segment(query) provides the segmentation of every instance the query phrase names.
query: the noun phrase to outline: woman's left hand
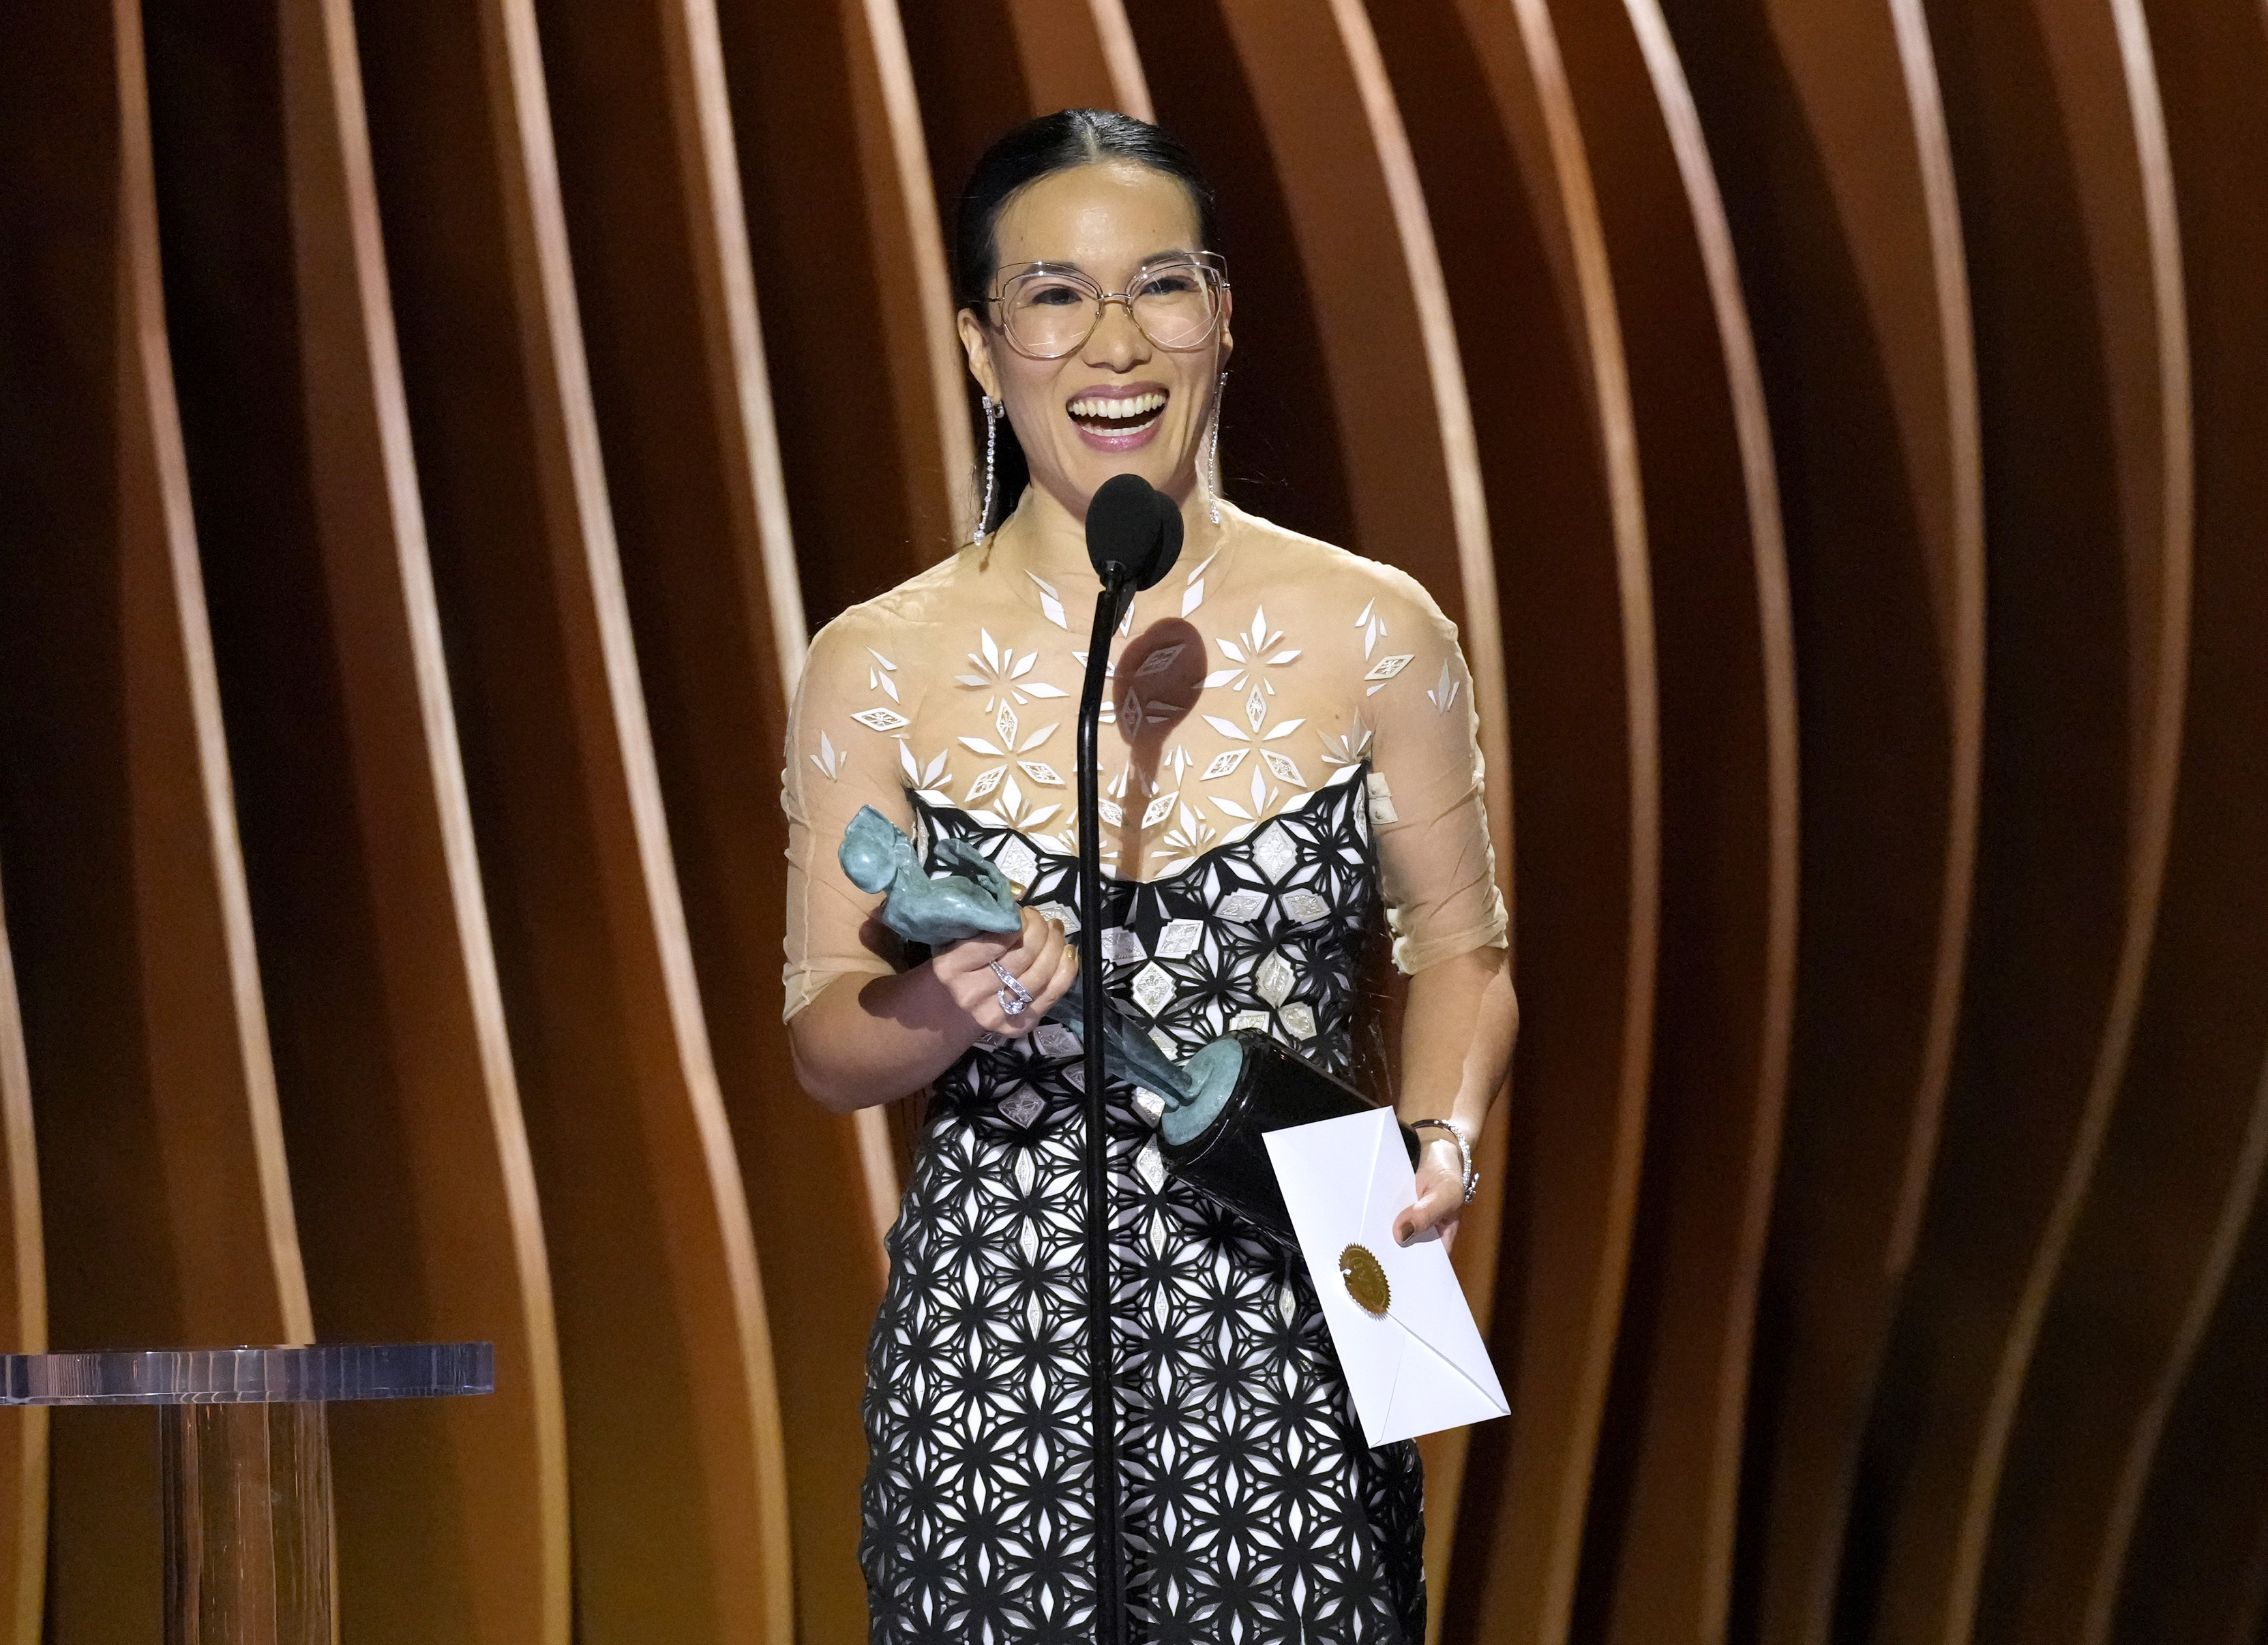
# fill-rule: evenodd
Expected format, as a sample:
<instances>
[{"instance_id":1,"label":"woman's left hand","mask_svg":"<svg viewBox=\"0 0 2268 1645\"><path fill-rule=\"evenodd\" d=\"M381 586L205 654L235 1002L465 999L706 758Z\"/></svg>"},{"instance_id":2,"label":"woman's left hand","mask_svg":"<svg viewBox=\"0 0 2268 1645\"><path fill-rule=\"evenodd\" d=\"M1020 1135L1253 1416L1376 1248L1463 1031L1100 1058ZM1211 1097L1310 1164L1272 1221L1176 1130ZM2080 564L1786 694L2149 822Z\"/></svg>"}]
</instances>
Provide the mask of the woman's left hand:
<instances>
[{"instance_id":1,"label":"woman's left hand","mask_svg":"<svg viewBox=\"0 0 2268 1645\"><path fill-rule=\"evenodd\" d=\"M1416 1170L1417 1198L1413 1204L1395 1219L1392 1231L1397 1242L1405 1245L1429 1229L1438 1228L1445 1252L1453 1247L1458 1221L1464 1206L1464 1185L1462 1171L1462 1155L1454 1138L1429 1136L1423 1145Z\"/></svg>"}]
</instances>

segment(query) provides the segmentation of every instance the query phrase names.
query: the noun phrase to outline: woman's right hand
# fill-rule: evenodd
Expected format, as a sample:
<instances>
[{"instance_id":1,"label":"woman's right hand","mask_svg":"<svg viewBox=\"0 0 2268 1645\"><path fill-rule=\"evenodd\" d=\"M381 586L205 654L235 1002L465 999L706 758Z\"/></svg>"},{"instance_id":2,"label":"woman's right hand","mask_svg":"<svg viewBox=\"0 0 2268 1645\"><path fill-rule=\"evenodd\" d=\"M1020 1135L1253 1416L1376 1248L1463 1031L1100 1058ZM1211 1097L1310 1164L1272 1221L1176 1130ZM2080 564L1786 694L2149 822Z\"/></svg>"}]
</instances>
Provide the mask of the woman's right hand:
<instances>
[{"instance_id":1,"label":"woman's right hand","mask_svg":"<svg viewBox=\"0 0 2268 1645\"><path fill-rule=\"evenodd\" d=\"M1079 970L1077 952L1059 924L1028 907L1023 910L1020 933L975 936L939 950L928 963L954 1001L983 1031L1007 1038L1028 1034L1075 981ZM1032 995L1031 1003L1014 1016L1004 1011L999 996L1006 990L991 966L996 961Z\"/></svg>"}]
</instances>

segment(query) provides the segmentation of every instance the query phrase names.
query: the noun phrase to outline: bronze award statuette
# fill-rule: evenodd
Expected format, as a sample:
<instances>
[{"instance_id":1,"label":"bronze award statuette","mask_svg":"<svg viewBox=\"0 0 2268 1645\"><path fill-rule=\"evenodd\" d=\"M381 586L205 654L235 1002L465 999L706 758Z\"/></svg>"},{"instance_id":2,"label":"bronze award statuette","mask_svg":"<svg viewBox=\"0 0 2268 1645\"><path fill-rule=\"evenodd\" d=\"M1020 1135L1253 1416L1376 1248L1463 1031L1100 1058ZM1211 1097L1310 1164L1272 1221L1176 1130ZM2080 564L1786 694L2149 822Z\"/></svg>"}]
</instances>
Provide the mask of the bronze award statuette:
<instances>
[{"instance_id":1,"label":"bronze award statuette","mask_svg":"<svg viewBox=\"0 0 2268 1645\"><path fill-rule=\"evenodd\" d=\"M1113 1005L1102 1027L1111 1075L1163 1098L1159 1149L1168 1168L1197 1192L1242 1218L1288 1250L1299 1249L1263 1136L1269 1131L1362 1113L1381 1105L1261 1032L1243 1029L1203 1046L1185 1065L1175 1062ZM934 948L982 932L1016 930L1020 918L1012 886L994 863L960 840L939 838L935 855L952 872L934 878L926 872L911 840L870 806L860 811L846 829L839 859L848 877L865 892L885 895L880 919L903 938ZM1085 1039L1086 1028L1076 989L1050 1008L1049 1018ZM1415 1131L1396 1124L1414 1168L1420 1149Z\"/></svg>"}]
</instances>

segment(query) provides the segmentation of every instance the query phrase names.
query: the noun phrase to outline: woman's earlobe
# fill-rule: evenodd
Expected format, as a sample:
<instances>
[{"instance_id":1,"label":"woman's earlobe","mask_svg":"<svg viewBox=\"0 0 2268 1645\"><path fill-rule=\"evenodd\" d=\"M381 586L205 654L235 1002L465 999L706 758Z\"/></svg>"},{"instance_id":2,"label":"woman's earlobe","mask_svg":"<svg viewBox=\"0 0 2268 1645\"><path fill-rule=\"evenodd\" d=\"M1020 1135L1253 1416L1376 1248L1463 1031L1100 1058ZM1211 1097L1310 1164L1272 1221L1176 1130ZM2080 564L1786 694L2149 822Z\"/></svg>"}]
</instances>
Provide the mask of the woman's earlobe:
<instances>
[{"instance_id":1,"label":"woman's earlobe","mask_svg":"<svg viewBox=\"0 0 2268 1645\"><path fill-rule=\"evenodd\" d=\"M981 322L970 310L964 308L957 312L956 326L969 371L983 393L997 400L1000 399L998 382L990 351L990 339Z\"/></svg>"}]
</instances>

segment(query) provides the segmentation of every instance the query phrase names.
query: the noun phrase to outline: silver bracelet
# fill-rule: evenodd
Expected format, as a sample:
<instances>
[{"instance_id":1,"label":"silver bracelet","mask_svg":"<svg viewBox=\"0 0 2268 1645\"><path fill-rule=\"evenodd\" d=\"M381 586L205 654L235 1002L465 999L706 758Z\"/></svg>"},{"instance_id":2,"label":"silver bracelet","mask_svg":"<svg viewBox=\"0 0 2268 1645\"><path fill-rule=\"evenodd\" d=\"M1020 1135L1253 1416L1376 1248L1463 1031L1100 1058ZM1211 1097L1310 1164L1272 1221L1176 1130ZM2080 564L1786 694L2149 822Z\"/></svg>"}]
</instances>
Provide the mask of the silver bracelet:
<instances>
[{"instance_id":1,"label":"silver bracelet","mask_svg":"<svg viewBox=\"0 0 2268 1645\"><path fill-rule=\"evenodd\" d=\"M1476 1195L1479 1177L1473 1164L1472 1139L1463 1126L1454 1120L1422 1119L1408 1122L1412 1131L1430 1128L1447 1131L1459 1147L1463 1192L1462 1203L1469 1204Z\"/></svg>"}]
</instances>

